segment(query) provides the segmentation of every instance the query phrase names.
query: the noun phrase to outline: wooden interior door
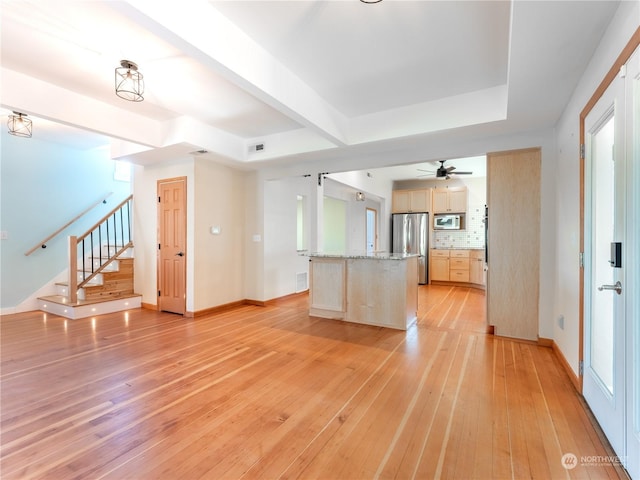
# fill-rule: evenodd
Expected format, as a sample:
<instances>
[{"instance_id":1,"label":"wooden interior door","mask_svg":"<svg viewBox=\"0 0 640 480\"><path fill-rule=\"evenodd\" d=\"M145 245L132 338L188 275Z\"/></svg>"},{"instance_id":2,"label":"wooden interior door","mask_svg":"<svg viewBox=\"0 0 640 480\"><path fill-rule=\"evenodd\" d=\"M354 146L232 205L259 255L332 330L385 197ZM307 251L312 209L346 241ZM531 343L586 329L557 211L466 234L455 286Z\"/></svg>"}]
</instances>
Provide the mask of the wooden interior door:
<instances>
[{"instance_id":1,"label":"wooden interior door","mask_svg":"<svg viewBox=\"0 0 640 480\"><path fill-rule=\"evenodd\" d=\"M539 148L528 149L487 154L487 165L488 241L487 322L494 326L496 335L537 341L538 324L540 241L540 185L541 153Z\"/></svg>"},{"instance_id":2,"label":"wooden interior door","mask_svg":"<svg viewBox=\"0 0 640 480\"><path fill-rule=\"evenodd\" d=\"M158 180L158 306L159 310L182 314L186 312L186 177Z\"/></svg>"}]
</instances>

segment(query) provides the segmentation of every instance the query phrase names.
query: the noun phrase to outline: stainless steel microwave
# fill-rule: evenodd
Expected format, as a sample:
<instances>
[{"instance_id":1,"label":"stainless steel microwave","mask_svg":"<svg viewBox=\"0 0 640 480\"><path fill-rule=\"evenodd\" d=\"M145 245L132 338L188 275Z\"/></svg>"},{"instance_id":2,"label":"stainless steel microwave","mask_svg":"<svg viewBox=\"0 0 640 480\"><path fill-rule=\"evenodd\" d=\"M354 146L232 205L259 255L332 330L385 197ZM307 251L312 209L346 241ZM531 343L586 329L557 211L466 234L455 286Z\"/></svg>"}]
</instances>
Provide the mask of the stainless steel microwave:
<instances>
[{"instance_id":1,"label":"stainless steel microwave","mask_svg":"<svg viewBox=\"0 0 640 480\"><path fill-rule=\"evenodd\" d=\"M456 214L455 215L449 214L435 214L434 217L434 230L459 230L464 229L464 215Z\"/></svg>"}]
</instances>

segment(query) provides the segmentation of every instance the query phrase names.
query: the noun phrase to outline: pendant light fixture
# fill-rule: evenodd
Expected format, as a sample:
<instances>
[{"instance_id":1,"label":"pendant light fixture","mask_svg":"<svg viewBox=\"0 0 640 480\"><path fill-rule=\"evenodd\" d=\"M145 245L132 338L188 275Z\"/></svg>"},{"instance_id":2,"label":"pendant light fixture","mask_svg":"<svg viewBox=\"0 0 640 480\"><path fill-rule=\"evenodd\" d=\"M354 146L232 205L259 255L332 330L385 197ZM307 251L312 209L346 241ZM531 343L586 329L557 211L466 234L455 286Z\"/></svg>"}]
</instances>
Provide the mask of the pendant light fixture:
<instances>
[{"instance_id":1,"label":"pendant light fixture","mask_svg":"<svg viewBox=\"0 0 640 480\"><path fill-rule=\"evenodd\" d=\"M121 66L115 69L115 91L118 96L128 101L139 102L143 101L144 85L143 76L138 70L138 66L133 62L126 60L121 60Z\"/></svg>"},{"instance_id":2,"label":"pendant light fixture","mask_svg":"<svg viewBox=\"0 0 640 480\"><path fill-rule=\"evenodd\" d=\"M15 136L24 137L28 138L32 137L32 121L28 119L26 114L14 111L13 114L8 116L8 133Z\"/></svg>"}]
</instances>

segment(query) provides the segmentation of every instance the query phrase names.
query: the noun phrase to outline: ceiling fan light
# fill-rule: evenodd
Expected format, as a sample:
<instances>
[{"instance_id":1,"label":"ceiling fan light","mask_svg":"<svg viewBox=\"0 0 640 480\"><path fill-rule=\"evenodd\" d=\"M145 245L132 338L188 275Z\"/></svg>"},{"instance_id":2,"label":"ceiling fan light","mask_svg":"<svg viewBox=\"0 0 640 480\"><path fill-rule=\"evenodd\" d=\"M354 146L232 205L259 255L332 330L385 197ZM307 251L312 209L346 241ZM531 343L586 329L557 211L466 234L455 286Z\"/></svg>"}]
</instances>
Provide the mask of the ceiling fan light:
<instances>
[{"instance_id":1,"label":"ceiling fan light","mask_svg":"<svg viewBox=\"0 0 640 480\"><path fill-rule=\"evenodd\" d=\"M143 76L138 70L138 66L134 63L127 60L121 60L121 66L115 69L115 94L126 100L136 102L140 102L144 100L144 81Z\"/></svg>"},{"instance_id":2,"label":"ceiling fan light","mask_svg":"<svg viewBox=\"0 0 640 480\"><path fill-rule=\"evenodd\" d=\"M28 138L32 137L32 121L28 119L26 114L14 111L13 114L8 116L8 133L15 136Z\"/></svg>"}]
</instances>

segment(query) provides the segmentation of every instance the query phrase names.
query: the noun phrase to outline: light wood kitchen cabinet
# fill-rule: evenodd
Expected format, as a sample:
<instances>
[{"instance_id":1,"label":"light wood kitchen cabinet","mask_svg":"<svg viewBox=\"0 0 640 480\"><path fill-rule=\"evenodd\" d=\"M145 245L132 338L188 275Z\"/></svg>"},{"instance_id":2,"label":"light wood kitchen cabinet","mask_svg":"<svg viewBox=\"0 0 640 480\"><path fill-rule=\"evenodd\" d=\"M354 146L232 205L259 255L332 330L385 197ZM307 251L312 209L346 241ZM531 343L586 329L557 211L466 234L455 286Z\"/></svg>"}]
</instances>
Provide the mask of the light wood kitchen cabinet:
<instances>
[{"instance_id":1,"label":"light wood kitchen cabinet","mask_svg":"<svg viewBox=\"0 0 640 480\"><path fill-rule=\"evenodd\" d=\"M430 280L435 281L449 281L449 250L440 250L432 249L430 256L430 273L431 275Z\"/></svg>"},{"instance_id":2,"label":"light wood kitchen cabinet","mask_svg":"<svg viewBox=\"0 0 640 480\"><path fill-rule=\"evenodd\" d=\"M469 250L450 250L449 275L449 280L454 282L469 283Z\"/></svg>"},{"instance_id":3,"label":"light wood kitchen cabinet","mask_svg":"<svg viewBox=\"0 0 640 480\"><path fill-rule=\"evenodd\" d=\"M392 213L430 212L430 189L421 189L419 190L395 190L392 194Z\"/></svg>"},{"instance_id":4,"label":"light wood kitchen cabinet","mask_svg":"<svg viewBox=\"0 0 640 480\"><path fill-rule=\"evenodd\" d=\"M442 282L469 283L473 286L483 287L486 283L485 281L484 262L484 251L479 249L452 249L448 250L438 249L431 249L430 254L430 265L431 281Z\"/></svg>"},{"instance_id":5,"label":"light wood kitchen cabinet","mask_svg":"<svg viewBox=\"0 0 640 480\"><path fill-rule=\"evenodd\" d=\"M485 286L484 256L484 250L470 250L469 259L469 282L474 284L481 285Z\"/></svg>"},{"instance_id":6,"label":"light wood kitchen cabinet","mask_svg":"<svg viewBox=\"0 0 640 480\"><path fill-rule=\"evenodd\" d=\"M451 187L449 188L439 188L433 189L432 196L433 213L466 213L467 209L468 192L466 187Z\"/></svg>"},{"instance_id":7,"label":"light wood kitchen cabinet","mask_svg":"<svg viewBox=\"0 0 640 480\"><path fill-rule=\"evenodd\" d=\"M394 254L366 255L334 255L310 254L310 265L309 315L318 317L405 330L417 320L418 302L418 255L407 256Z\"/></svg>"},{"instance_id":8,"label":"light wood kitchen cabinet","mask_svg":"<svg viewBox=\"0 0 640 480\"><path fill-rule=\"evenodd\" d=\"M314 258L310 263L310 286L310 309L312 314L326 318L343 319L346 311L346 297L345 293L346 281L346 260L341 258Z\"/></svg>"}]
</instances>

